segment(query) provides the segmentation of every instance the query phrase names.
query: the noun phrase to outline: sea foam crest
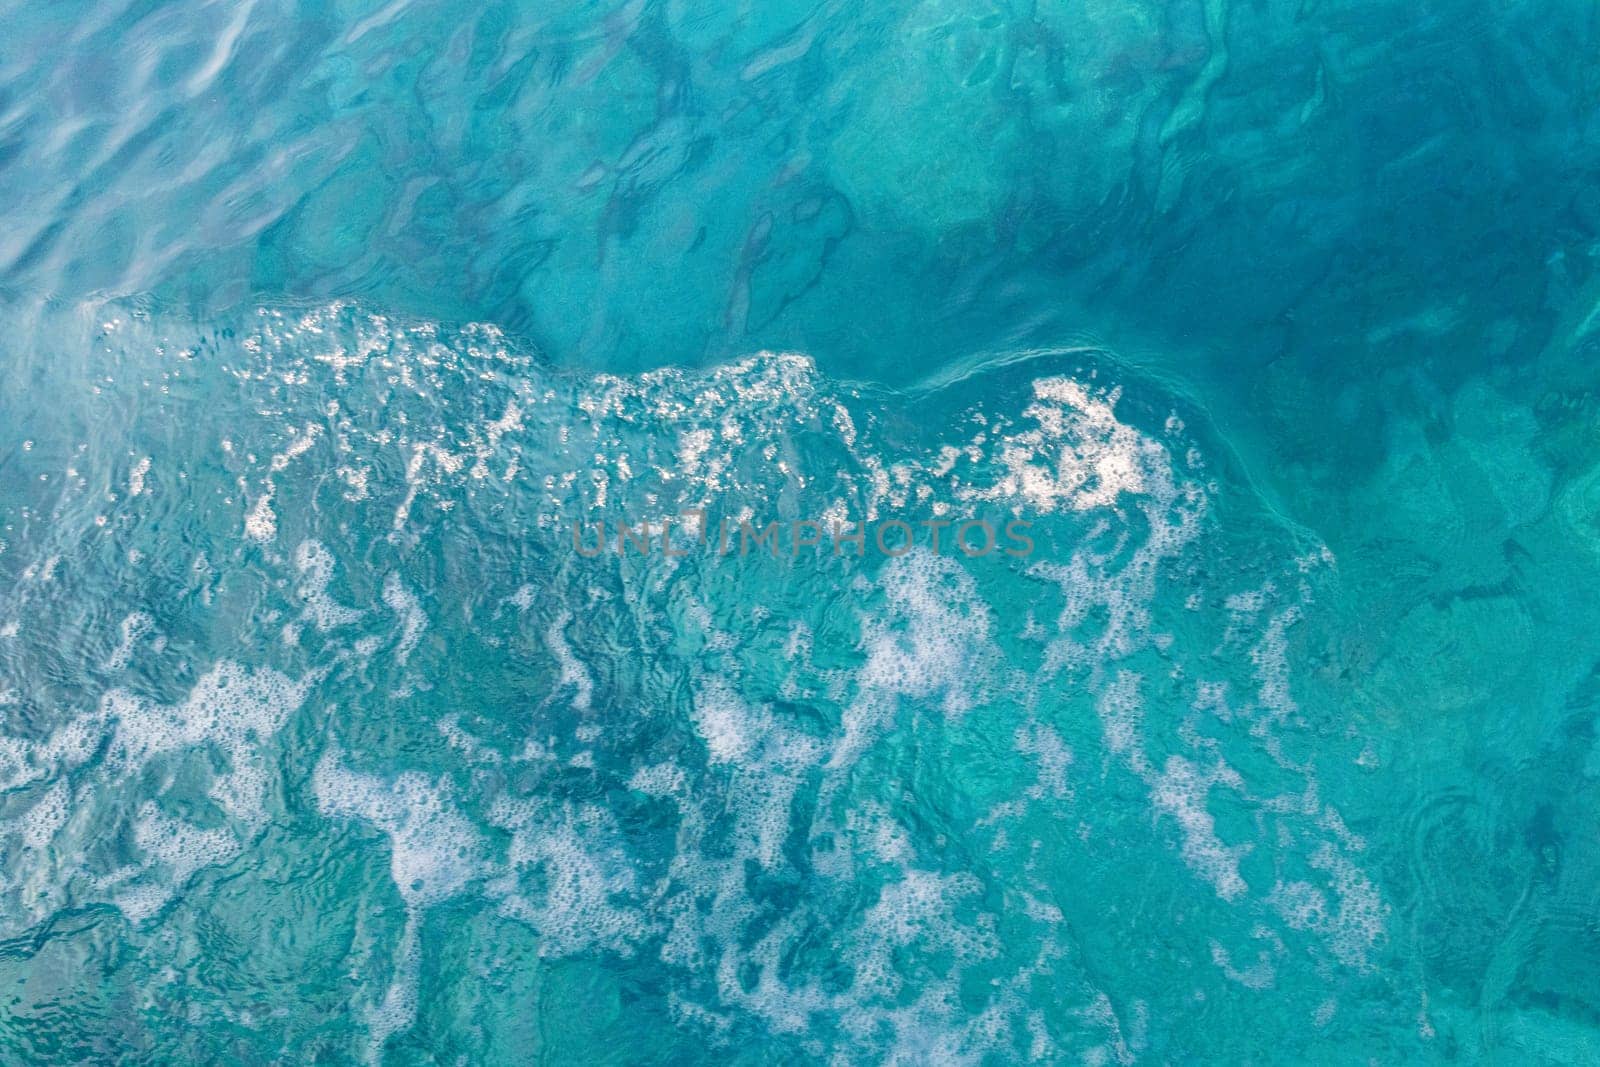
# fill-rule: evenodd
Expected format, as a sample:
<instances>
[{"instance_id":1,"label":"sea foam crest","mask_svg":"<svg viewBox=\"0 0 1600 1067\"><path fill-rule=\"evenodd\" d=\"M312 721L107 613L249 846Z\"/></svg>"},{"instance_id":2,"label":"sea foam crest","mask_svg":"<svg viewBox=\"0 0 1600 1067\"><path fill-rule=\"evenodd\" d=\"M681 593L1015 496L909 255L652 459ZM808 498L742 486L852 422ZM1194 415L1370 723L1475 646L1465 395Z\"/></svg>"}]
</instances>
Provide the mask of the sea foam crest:
<instances>
[{"instance_id":1,"label":"sea foam crest","mask_svg":"<svg viewBox=\"0 0 1600 1067\"><path fill-rule=\"evenodd\" d=\"M312 679L295 680L273 670L223 661L201 676L181 704L165 705L122 688L111 688L92 710L81 713L40 740L0 737L1 781L13 789L50 781L26 815L8 822L4 832L38 857L42 867L24 899L15 899L9 929L20 929L73 902L111 901L136 923L155 915L201 869L231 862L261 833L273 816L268 801L275 765L269 750L273 739L304 700ZM133 862L112 869L95 843L123 827L131 833ZM175 812L198 807L200 823ZM196 794L190 784L201 767L203 788Z\"/></svg>"},{"instance_id":2,"label":"sea foam crest","mask_svg":"<svg viewBox=\"0 0 1600 1067\"><path fill-rule=\"evenodd\" d=\"M1191 955L1223 976L1265 974L1237 964L1267 943L1278 976L1299 957L1361 968L1382 934L1383 899L1313 775L1278 746L1298 718L1289 687L1292 629L1310 599L1298 586L1252 590L1212 618L1225 590L1177 585L1207 571L1209 498L1178 430L1145 430L1120 417L1121 395L1060 374L1041 375L995 411L961 407L951 391L902 396L831 383L804 355L765 355L707 370L586 378L542 368L489 326L454 331L336 305L295 314L265 310L228 367L243 414L193 467L222 462L240 489L213 505L228 536L202 546L201 600L259 568L283 582L286 618L318 632L321 645L284 649L364 680L388 670L448 683L458 644L474 667L546 683L504 723L477 723L471 698L406 733L427 703L405 685L353 709L315 708L306 736L335 736L323 718L383 715L405 754L327 743L304 787L329 832L385 852L403 918L378 989L361 991L374 1051L415 1022L429 908L479 905L536 931L545 954L645 957L672 970L670 1005L684 1024L722 1041L779 1034L794 1053L848 1060L981 1062L985 1056L1130 1060L1144 1047L1148 1007L1102 993L1096 970L1120 966L1070 942L1064 920L1102 871L1141 834L1202 892L1217 933ZM93 709L40 736L0 736L0 777L38 812L14 846L63 857L21 914L38 917L77 899L119 900L134 917L155 916L183 881L238 857L273 813L274 745L314 680L222 663L173 708L115 688ZM546 535L577 514L667 514L698 504L862 518L914 509L936 516L984 506L1038 520L1058 550L1005 569L926 552L857 564L818 581L787 560L734 569L654 561L635 570L575 557ZM191 820L162 793L123 806L140 863L84 881L75 847L118 818L105 798L157 763L204 750L207 819ZM339 564L385 558L354 592L333 594ZM919 435L888 411L897 404L940 412L937 427ZM1172 602L1187 601L1205 625L1173 626ZM445 588L402 574L472 575ZM1136 819L1118 807L1131 795L1147 803ZM292 478L315 463L338 477ZM130 515L164 494L126 498ZM843 601L826 581L857 582Z\"/></svg>"}]
</instances>

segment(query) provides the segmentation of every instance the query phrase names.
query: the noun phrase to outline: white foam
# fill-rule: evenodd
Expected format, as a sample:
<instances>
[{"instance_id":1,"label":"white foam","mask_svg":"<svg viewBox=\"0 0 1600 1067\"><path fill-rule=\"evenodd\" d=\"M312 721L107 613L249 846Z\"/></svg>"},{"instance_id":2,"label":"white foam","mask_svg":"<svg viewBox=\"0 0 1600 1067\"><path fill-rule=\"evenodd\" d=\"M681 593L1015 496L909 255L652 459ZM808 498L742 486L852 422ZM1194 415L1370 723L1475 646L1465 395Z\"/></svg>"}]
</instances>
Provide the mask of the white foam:
<instances>
[{"instance_id":1,"label":"white foam","mask_svg":"<svg viewBox=\"0 0 1600 1067\"><path fill-rule=\"evenodd\" d=\"M163 875L125 892L117 898L116 904L133 923L141 923L162 908L201 869L230 862L242 852L243 844L229 828L203 829L185 821L168 816L148 800L140 809L134 823L134 843L146 859L161 865Z\"/></svg>"},{"instance_id":2,"label":"white foam","mask_svg":"<svg viewBox=\"0 0 1600 1067\"><path fill-rule=\"evenodd\" d=\"M1118 672L1112 682L1104 688L1097 703L1097 710L1102 723L1103 734L1109 751L1127 759L1134 772L1143 776L1149 773L1149 766L1140 741L1143 707L1139 694L1140 676L1133 672L1124 670Z\"/></svg>"},{"instance_id":3,"label":"white foam","mask_svg":"<svg viewBox=\"0 0 1600 1067\"><path fill-rule=\"evenodd\" d=\"M395 657L398 664L405 666L421 635L428 625L428 619L416 595L404 586L397 574L391 573L385 577L382 593L383 602L400 618L401 635L395 647Z\"/></svg>"},{"instance_id":4,"label":"white foam","mask_svg":"<svg viewBox=\"0 0 1600 1067\"><path fill-rule=\"evenodd\" d=\"M679 437L678 456L679 470L683 476L694 477L699 471L702 459L711 447L713 435L709 429L702 428L680 432Z\"/></svg>"},{"instance_id":5,"label":"white foam","mask_svg":"<svg viewBox=\"0 0 1600 1067\"><path fill-rule=\"evenodd\" d=\"M318 426L308 423L303 430L296 434L282 452L273 455L269 462L269 467L274 473L283 471L292 460L302 455L312 447L320 431Z\"/></svg>"},{"instance_id":6,"label":"white foam","mask_svg":"<svg viewBox=\"0 0 1600 1067\"><path fill-rule=\"evenodd\" d=\"M1074 759L1072 751L1053 728L1046 724L1036 722L1016 730L1015 742L1019 751L1035 757L1038 777L1036 782L1029 790L1029 796L1035 799L1050 798L1060 800L1068 799L1073 794L1067 777Z\"/></svg>"},{"instance_id":7,"label":"white foam","mask_svg":"<svg viewBox=\"0 0 1600 1067\"><path fill-rule=\"evenodd\" d=\"M348 487L343 496L345 500L353 503L362 501L368 498L370 494L369 483L372 471L368 466L341 466L335 471Z\"/></svg>"},{"instance_id":8,"label":"white foam","mask_svg":"<svg viewBox=\"0 0 1600 1067\"><path fill-rule=\"evenodd\" d=\"M1291 607L1273 616L1258 643L1251 651L1251 658L1256 668L1261 706L1275 718L1281 720L1295 713L1298 709L1290 693L1287 648L1287 630L1300 619L1298 608Z\"/></svg>"},{"instance_id":9,"label":"white foam","mask_svg":"<svg viewBox=\"0 0 1600 1067\"><path fill-rule=\"evenodd\" d=\"M1136 1062L1137 1046L1142 1043L1131 1039L1124 1034L1122 1024L1109 997L1104 992L1097 992L1090 1007L1080 1012L1084 1019L1101 1027L1107 1032L1108 1040L1102 1045L1090 1050L1083 1056L1086 1064L1100 1065L1112 1061L1125 1066Z\"/></svg>"},{"instance_id":10,"label":"white foam","mask_svg":"<svg viewBox=\"0 0 1600 1067\"><path fill-rule=\"evenodd\" d=\"M1165 764L1162 773L1151 782L1151 798L1156 807L1176 820L1183 833L1182 853L1185 863L1212 884L1219 896L1226 900L1236 900L1249 889L1238 870L1239 859L1250 849L1248 845L1226 846L1216 834L1214 818L1205 806L1207 794L1217 777L1200 771L1194 764L1180 756L1170 756Z\"/></svg>"},{"instance_id":11,"label":"white foam","mask_svg":"<svg viewBox=\"0 0 1600 1067\"><path fill-rule=\"evenodd\" d=\"M1230 980L1252 990L1263 990L1271 988L1275 984L1276 970L1268 952L1262 950L1258 955L1256 963L1245 969L1241 969L1235 966L1230 954L1220 942L1213 938L1210 943L1212 961L1224 974Z\"/></svg>"},{"instance_id":12,"label":"white foam","mask_svg":"<svg viewBox=\"0 0 1600 1067\"><path fill-rule=\"evenodd\" d=\"M126 668L131 660L136 643L153 629L154 621L150 615L141 611L135 611L126 616L119 625L120 640L118 645L107 658L103 665L107 671L120 671Z\"/></svg>"},{"instance_id":13,"label":"white foam","mask_svg":"<svg viewBox=\"0 0 1600 1067\"><path fill-rule=\"evenodd\" d=\"M748 729L753 714L723 678L712 678L702 685L695 697L692 708L692 716L697 732L706 745L712 763L733 763L747 759L755 748L755 740Z\"/></svg>"},{"instance_id":14,"label":"white foam","mask_svg":"<svg viewBox=\"0 0 1600 1067\"><path fill-rule=\"evenodd\" d=\"M1337 906L1333 913L1323 918L1331 949L1347 965L1365 967L1372 949L1383 934L1387 909L1376 889L1362 870L1330 843L1325 843L1311 856L1310 865L1329 874Z\"/></svg>"},{"instance_id":15,"label":"white foam","mask_svg":"<svg viewBox=\"0 0 1600 1067\"><path fill-rule=\"evenodd\" d=\"M1032 429L1001 437L997 443L998 459L1006 473L991 486L966 489L960 494L967 499L991 500L1020 499L1037 512L1112 508L1123 494L1143 494L1149 489L1151 471L1165 472L1171 465L1163 446L1116 419L1113 409L1119 395L1096 396L1081 383L1065 377L1037 379L1033 384L1035 400L1023 413L1036 424Z\"/></svg>"},{"instance_id":16,"label":"white foam","mask_svg":"<svg viewBox=\"0 0 1600 1067\"><path fill-rule=\"evenodd\" d=\"M1238 776L1220 762L1206 770L1181 755L1169 755L1159 772L1152 766L1140 735L1144 711L1138 695L1139 676L1124 670L1102 692L1097 706L1108 751L1122 758L1129 768L1146 783L1154 810L1175 820L1181 832L1180 851L1185 864L1211 884L1222 900L1235 901L1249 890L1239 871L1239 859L1250 850L1249 844L1228 846L1217 836L1215 820L1205 805L1210 790L1216 783L1239 788Z\"/></svg>"},{"instance_id":17,"label":"white foam","mask_svg":"<svg viewBox=\"0 0 1600 1067\"><path fill-rule=\"evenodd\" d=\"M946 715L959 716L981 698L987 673L1000 659L991 637L992 614L968 572L952 558L941 557L919 548L886 564L878 581L891 610L885 618L867 619L866 660L855 673L859 693L842 715L844 734L835 747L830 766L841 768L852 764L891 719L902 696L924 699L939 698Z\"/></svg>"},{"instance_id":18,"label":"white foam","mask_svg":"<svg viewBox=\"0 0 1600 1067\"><path fill-rule=\"evenodd\" d=\"M343 606L333 599L327 590L333 578L334 562L332 556L320 542L308 539L298 546L295 553L295 564L302 576L297 592L304 605L301 617L311 622L321 632L357 621L364 614L359 610Z\"/></svg>"},{"instance_id":19,"label":"white foam","mask_svg":"<svg viewBox=\"0 0 1600 1067\"><path fill-rule=\"evenodd\" d=\"M339 334L335 308L269 327L292 342L296 331L341 336L328 359L336 385L381 380L385 406L339 422L337 447L396 460L340 469L346 500L369 499L400 527L425 506L482 509L525 461L524 487L542 498L533 525L571 519L575 503L661 510L714 499L748 515L774 501L826 502L842 520L911 505L939 515L981 502L1021 514L1064 513L1059 528L1086 531L1067 558L1037 562L1029 575L1062 590L1056 634L1048 633L1053 605L1028 604L1046 667L1034 680L1007 671L1011 621L985 604L971 572L923 553L859 568L880 584L863 592L859 669L811 666L812 644L775 604L770 627L793 666L777 678L740 676L747 647L713 623L726 617L713 584L628 585L634 605L671 592L674 630L700 621L718 679L695 684L684 736L623 775L655 817L675 818L669 873L654 879L634 821L620 827L604 807L498 793L558 774L616 789L615 751L598 747L615 723L593 707L599 660L583 663L589 627L543 615L544 641L560 670L556 693L584 713L585 730L526 744L523 766L492 766L498 753L447 717L435 753L472 761L471 778L357 773L331 748L312 777L319 809L330 818L356 820L385 834L406 917L386 989L369 1014L375 1050L415 1022L426 908L477 891L539 931L543 953L630 952L662 935L677 1014L736 1035L755 1024L801 1034L824 1014L854 1040L862 1060L942 1063L1015 1058L1020 1049L1059 1059L1024 966L994 978L977 964L997 958L997 919L981 910L994 894L1016 888L945 873L925 832L899 823L894 806L867 803L867 787L915 789L915 782L862 783L863 755L929 711L952 718L996 711L993 756L1023 770L1017 793L989 809L1006 819L1041 818L1097 787L1094 766L1078 771L1060 730L1093 750L1093 726L1040 721L1060 685L1087 689L1099 715L1105 774L1131 772L1148 793L1155 827L1175 834L1183 861L1239 913L1343 938L1381 907L1369 882L1338 847L1319 857L1317 874L1250 902L1238 860L1251 843L1286 853L1325 833L1354 848L1330 808L1307 815L1314 783L1282 802L1249 795L1221 757L1226 745L1253 743L1236 721L1273 729L1290 721L1287 649L1270 631L1255 660L1263 716L1186 676L1210 655L1204 616L1181 623L1203 636L1153 632L1158 576L1197 537L1205 491L1177 479L1167 446L1116 418L1118 394L1065 378L1040 379L1021 418L975 414L922 455L878 456L875 418L854 418L805 357L767 355L701 374L676 370L589 382L526 371L497 378L484 363L509 358L492 334L457 339L429 323L409 328L362 315L354 341ZM241 841L268 806L271 765L225 752L231 727L187 733L161 715L135 710L116 731L125 770L194 743L231 767L210 785L232 841ZM59 730L47 746L0 742L0 778L27 782L82 766L133 697L118 697L72 736ZM1143 1042L1144 1006L1086 993L1104 1060L1136 1060ZM311 541L301 564L306 623L327 631L364 616L329 597L333 558ZM310 447L314 429L297 437L240 485L263 486L246 528L263 541L277 536L271 474ZM394 657L404 665L428 623L415 594L390 573L381 599L399 618ZM1061 909L1040 899L1006 918L1006 937L1060 949ZM178 870L151 847L149 865L122 878L131 909L148 908ZM852 950L853 983L820 980L804 960L820 931ZM165 839L174 858L226 853L207 812ZM1232 978L1259 986L1282 960L1271 950L1241 967L1222 948L1222 933L1211 958ZM760 895L751 880L786 876L790 852L808 852L812 866L803 892ZM1224 789L1244 809L1245 844L1223 841L1210 808ZM843 713L794 728L770 696L779 682L784 700ZM1194 685L1204 714L1189 716L1182 699L1141 701L1144 685L1153 693ZM1224 603L1220 590L1183 590L1196 613ZM537 588L523 584L504 602L526 613L538 607ZM308 374L281 344L273 378ZM477 832L468 816L489 803L499 832ZM1265 593L1226 603L1239 614L1266 610ZM1086 808L1062 825L1068 833L1093 817ZM371 636L354 646L365 656L381 646Z\"/></svg>"},{"instance_id":20,"label":"white foam","mask_svg":"<svg viewBox=\"0 0 1600 1067\"><path fill-rule=\"evenodd\" d=\"M621 847L612 815L600 806L565 804L547 809L533 802L500 801L490 812L490 822L513 832L507 856L508 876L492 887L502 898L502 911L535 927L539 931L541 955L560 956L598 949L629 955L647 930L639 910L624 903L638 888L630 860ZM528 892L520 888L521 877L536 873L542 876L542 890Z\"/></svg>"},{"instance_id":21,"label":"white foam","mask_svg":"<svg viewBox=\"0 0 1600 1067\"><path fill-rule=\"evenodd\" d=\"M36 853L43 852L67 823L70 788L65 778L56 781L44 795L29 809L23 831L22 840L25 848Z\"/></svg>"},{"instance_id":22,"label":"white foam","mask_svg":"<svg viewBox=\"0 0 1600 1067\"><path fill-rule=\"evenodd\" d=\"M419 911L408 906L400 940L392 956L392 971L390 981L380 1001L367 1009L366 1016L369 1033L368 1060L374 1064L383 1062L382 1049L392 1035L409 1031L415 1023L419 1004L420 976Z\"/></svg>"},{"instance_id":23,"label":"white foam","mask_svg":"<svg viewBox=\"0 0 1600 1067\"><path fill-rule=\"evenodd\" d=\"M134 923L150 917L201 867L230 861L269 821L266 806L268 775L264 746L303 701L310 680L295 682L269 669L250 671L235 663L222 662L198 680L183 704L165 706L116 688L106 694L94 715L81 720L54 735L45 750L60 760L63 771L87 763L99 735L111 733L95 792L79 799L91 804L97 795L108 802L125 803L121 792L142 778L144 770L155 759L191 749L210 749L214 770L208 793L228 821L206 829L166 816L148 800L140 810L133 837L147 864L156 865L146 878L114 900Z\"/></svg>"},{"instance_id":24,"label":"white foam","mask_svg":"<svg viewBox=\"0 0 1600 1067\"><path fill-rule=\"evenodd\" d=\"M268 479L245 517L244 530L246 537L264 543L275 539L277 531L277 517L271 505L276 488Z\"/></svg>"},{"instance_id":25,"label":"white foam","mask_svg":"<svg viewBox=\"0 0 1600 1067\"><path fill-rule=\"evenodd\" d=\"M311 784L319 810L325 817L365 822L390 838L390 873L397 890L409 907L425 907L461 892L477 875L483 845L471 823L451 804L451 789L445 779L434 780L417 772L406 772L389 781L374 775L355 772L342 766L342 752L331 746L318 761Z\"/></svg>"},{"instance_id":26,"label":"white foam","mask_svg":"<svg viewBox=\"0 0 1600 1067\"><path fill-rule=\"evenodd\" d=\"M391 878L406 907L405 926L393 956L393 973L382 999L367 1011L371 1059L380 1060L382 1047L393 1034L408 1030L415 1022L419 994L420 956L418 927L423 909L462 892L481 872L482 841L470 822L451 804L451 790L445 779L433 780L417 772L402 773L392 781L344 768L340 749L335 744L326 750L313 771L312 788L323 817L363 822L389 837Z\"/></svg>"},{"instance_id":27,"label":"white foam","mask_svg":"<svg viewBox=\"0 0 1600 1067\"><path fill-rule=\"evenodd\" d=\"M573 690L572 705L578 711L588 710L592 701L594 682L586 667L578 660L566 638L564 629L572 619L571 613L564 613L551 624L546 633L546 643L557 662L561 671L556 692L569 687Z\"/></svg>"},{"instance_id":28,"label":"white foam","mask_svg":"<svg viewBox=\"0 0 1600 1067\"><path fill-rule=\"evenodd\" d=\"M102 700L102 715L116 724L106 759L108 766L120 770L134 771L159 754L210 743L225 752L247 756L254 746L275 733L304 699L308 681L296 682L271 669L250 670L225 660L199 679L183 705L165 706L120 689L110 690Z\"/></svg>"},{"instance_id":29,"label":"white foam","mask_svg":"<svg viewBox=\"0 0 1600 1067\"><path fill-rule=\"evenodd\" d=\"M654 797L663 798L670 797L682 791L686 781L683 769L670 762L640 767L629 780L628 788Z\"/></svg>"},{"instance_id":30,"label":"white foam","mask_svg":"<svg viewBox=\"0 0 1600 1067\"><path fill-rule=\"evenodd\" d=\"M146 486L146 477L151 467L151 457L146 456L139 459L130 470L129 477L128 491L130 497L138 497L144 493Z\"/></svg>"},{"instance_id":31,"label":"white foam","mask_svg":"<svg viewBox=\"0 0 1600 1067\"><path fill-rule=\"evenodd\" d=\"M767 707L747 704L723 678L706 679L696 693L690 716L714 766L726 766L730 791L728 805L739 855L768 868L777 866L790 831L791 812L804 774L821 762L826 750L820 742L780 723Z\"/></svg>"},{"instance_id":32,"label":"white foam","mask_svg":"<svg viewBox=\"0 0 1600 1067\"><path fill-rule=\"evenodd\" d=\"M451 747L461 752L469 759L476 762L498 763L503 761L502 753L486 746L478 739L461 727L459 715L448 715L435 725L440 734Z\"/></svg>"}]
</instances>

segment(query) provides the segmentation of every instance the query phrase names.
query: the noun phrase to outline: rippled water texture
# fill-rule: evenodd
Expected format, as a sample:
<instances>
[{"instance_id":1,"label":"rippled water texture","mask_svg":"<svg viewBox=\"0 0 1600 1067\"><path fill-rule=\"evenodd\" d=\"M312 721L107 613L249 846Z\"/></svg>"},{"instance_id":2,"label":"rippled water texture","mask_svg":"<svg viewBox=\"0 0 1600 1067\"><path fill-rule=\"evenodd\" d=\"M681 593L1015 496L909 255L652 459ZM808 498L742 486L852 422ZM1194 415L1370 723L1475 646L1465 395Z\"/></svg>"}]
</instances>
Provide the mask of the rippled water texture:
<instances>
[{"instance_id":1,"label":"rippled water texture","mask_svg":"<svg viewBox=\"0 0 1600 1067\"><path fill-rule=\"evenodd\" d=\"M0 990L0 1063L1593 1063L1600 1059L1600 288L1599 14L1587 4L1117 3L322 5L0 4ZM733 522L1025 521L1030 553L793 548L723 554L682 513ZM648 524L649 553L615 544L616 523Z\"/></svg>"}]
</instances>

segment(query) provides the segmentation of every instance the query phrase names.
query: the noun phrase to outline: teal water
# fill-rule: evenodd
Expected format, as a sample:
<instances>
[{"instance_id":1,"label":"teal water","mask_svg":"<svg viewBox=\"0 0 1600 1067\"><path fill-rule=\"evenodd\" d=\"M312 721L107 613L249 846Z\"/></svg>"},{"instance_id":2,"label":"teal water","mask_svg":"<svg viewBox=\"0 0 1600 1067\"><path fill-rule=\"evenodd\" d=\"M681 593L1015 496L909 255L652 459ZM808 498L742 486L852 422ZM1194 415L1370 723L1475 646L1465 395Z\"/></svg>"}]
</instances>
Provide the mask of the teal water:
<instances>
[{"instance_id":1,"label":"teal water","mask_svg":"<svg viewBox=\"0 0 1600 1067\"><path fill-rule=\"evenodd\" d=\"M1600 15L1583 3L765 3L431 4L0 4L0 964L0 1063L1218 1063L1593 1063L1600 1059L1600 174ZM910 552L794 545L799 522L913 525ZM780 528L777 549L720 551L685 513ZM948 538L973 522L1025 523L1031 551L966 554ZM952 522L935 552L925 522Z\"/></svg>"}]
</instances>

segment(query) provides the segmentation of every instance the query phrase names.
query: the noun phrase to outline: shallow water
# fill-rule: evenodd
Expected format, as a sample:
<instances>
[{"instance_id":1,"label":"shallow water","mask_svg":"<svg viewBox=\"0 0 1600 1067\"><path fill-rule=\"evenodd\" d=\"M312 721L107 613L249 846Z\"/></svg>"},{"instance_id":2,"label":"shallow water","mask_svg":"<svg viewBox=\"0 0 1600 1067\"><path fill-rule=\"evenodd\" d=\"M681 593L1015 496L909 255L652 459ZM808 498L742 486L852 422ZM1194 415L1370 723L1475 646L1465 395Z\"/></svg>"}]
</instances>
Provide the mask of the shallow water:
<instances>
[{"instance_id":1,"label":"shallow water","mask_svg":"<svg viewBox=\"0 0 1600 1067\"><path fill-rule=\"evenodd\" d=\"M1600 438L1596 434L1596 15L1584 6L1124 4L695 5L641 2L463 10L456 4L4 7L0 78L0 902L0 1045L8 1062L1592 1063L1600 1053L1600 850L1592 816L1600 799ZM960 524L1025 522L1030 551L961 552ZM833 545L833 523L913 524L915 548ZM740 536L779 522L776 550ZM937 553L925 521L951 520Z\"/></svg>"}]
</instances>

